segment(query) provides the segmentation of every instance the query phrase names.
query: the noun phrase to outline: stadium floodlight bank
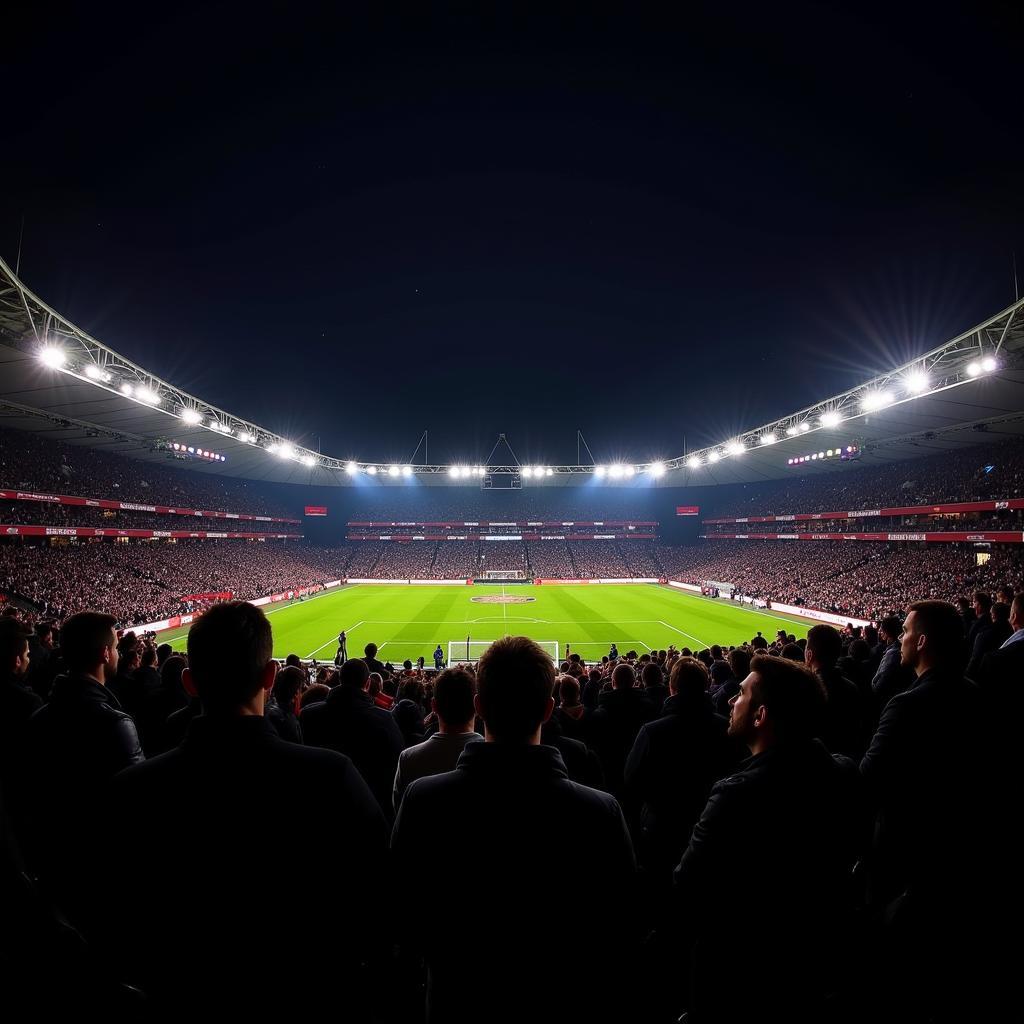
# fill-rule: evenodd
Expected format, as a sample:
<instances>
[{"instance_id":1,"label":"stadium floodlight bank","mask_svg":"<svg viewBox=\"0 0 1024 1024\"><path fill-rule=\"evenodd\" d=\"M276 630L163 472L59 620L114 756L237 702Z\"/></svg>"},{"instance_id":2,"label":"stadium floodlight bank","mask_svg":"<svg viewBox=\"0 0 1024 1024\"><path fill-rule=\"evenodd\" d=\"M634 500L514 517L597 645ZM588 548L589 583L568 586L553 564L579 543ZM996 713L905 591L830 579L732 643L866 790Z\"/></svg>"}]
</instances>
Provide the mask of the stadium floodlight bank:
<instances>
[{"instance_id":1,"label":"stadium floodlight bank","mask_svg":"<svg viewBox=\"0 0 1024 1024\"><path fill-rule=\"evenodd\" d=\"M447 661L448 665L476 663L484 652L493 644L496 640L474 641L468 638L461 640L452 640L448 642L448 652ZM552 657L553 662L556 666L560 665L560 651L559 642L551 641L537 640L536 643Z\"/></svg>"}]
</instances>

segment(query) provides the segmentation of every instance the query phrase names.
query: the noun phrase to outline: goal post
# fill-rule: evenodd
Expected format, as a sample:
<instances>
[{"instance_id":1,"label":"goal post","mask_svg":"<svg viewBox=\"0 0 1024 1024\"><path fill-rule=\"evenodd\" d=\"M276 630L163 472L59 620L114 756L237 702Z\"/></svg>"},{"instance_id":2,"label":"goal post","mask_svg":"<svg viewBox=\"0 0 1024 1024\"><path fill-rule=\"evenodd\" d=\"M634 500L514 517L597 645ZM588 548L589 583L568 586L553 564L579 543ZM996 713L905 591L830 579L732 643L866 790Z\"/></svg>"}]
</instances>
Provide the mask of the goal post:
<instances>
[{"instance_id":1,"label":"goal post","mask_svg":"<svg viewBox=\"0 0 1024 1024\"><path fill-rule=\"evenodd\" d=\"M462 640L449 640L448 645L448 655L447 662L449 666L461 663L476 663L480 657L495 641L493 640L478 641L466 638ZM550 655L555 665L560 664L560 646L558 641L534 641Z\"/></svg>"}]
</instances>

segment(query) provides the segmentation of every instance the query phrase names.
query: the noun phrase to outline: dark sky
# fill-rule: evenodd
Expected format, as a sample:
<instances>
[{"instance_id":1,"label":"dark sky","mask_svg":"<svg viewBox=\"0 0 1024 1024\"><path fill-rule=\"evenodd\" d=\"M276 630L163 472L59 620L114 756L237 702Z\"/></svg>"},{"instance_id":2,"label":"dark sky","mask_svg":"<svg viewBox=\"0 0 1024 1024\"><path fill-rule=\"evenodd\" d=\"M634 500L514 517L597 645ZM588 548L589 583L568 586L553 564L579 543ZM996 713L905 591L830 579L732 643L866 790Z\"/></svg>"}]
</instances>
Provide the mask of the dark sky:
<instances>
[{"instance_id":1,"label":"dark sky","mask_svg":"<svg viewBox=\"0 0 1024 1024\"><path fill-rule=\"evenodd\" d=\"M432 461L481 458L502 430L525 461L575 461L575 429L583 429L598 459L667 455L715 441L821 398L944 340L1013 301L1013 248L1024 280L1024 156L1019 49L1024 23L1021 4L686 4L673 21L627 8L570 13L479 12L474 4L426 13L347 14L294 2L277 7L214 6L104 14L98 4L5 29L5 154L0 165L0 253L13 265L24 212L23 280L42 297L116 350L208 400L341 458L407 459L423 427L430 429Z\"/></svg>"}]
</instances>

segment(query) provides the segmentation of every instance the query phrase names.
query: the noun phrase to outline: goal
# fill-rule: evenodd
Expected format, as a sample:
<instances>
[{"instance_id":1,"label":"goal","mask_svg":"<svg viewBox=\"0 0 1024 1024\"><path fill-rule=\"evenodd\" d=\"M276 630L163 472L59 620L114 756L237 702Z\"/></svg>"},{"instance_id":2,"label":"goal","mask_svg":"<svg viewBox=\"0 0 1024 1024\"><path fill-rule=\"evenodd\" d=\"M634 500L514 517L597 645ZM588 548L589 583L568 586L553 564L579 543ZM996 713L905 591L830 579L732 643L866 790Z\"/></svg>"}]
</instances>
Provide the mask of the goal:
<instances>
[{"instance_id":1,"label":"goal","mask_svg":"<svg viewBox=\"0 0 1024 1024\"><path fill-rule=\"evenodd\" d=\"M452 665L460 663L475 663L480 657L495 641L491 640L483 641L474 641L469 639L449 640L448 645L448 653L447 664ZM538 641L536 643L552 657L553 662L556 666L560 664L560 647L557 641Z\"/></svg>"}]
</instances>

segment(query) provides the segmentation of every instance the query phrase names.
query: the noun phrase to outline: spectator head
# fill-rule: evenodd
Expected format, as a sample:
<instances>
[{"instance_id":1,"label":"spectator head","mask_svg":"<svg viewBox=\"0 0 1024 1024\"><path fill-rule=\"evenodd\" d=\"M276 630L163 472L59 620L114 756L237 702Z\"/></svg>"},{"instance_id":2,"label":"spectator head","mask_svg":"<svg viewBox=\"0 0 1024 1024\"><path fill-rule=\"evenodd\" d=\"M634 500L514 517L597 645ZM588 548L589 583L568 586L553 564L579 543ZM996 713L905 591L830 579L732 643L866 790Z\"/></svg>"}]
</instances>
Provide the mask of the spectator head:
<instances>
[{"instance_id":1,"label":"spectator head","mask_svg":"<svg viewBox=\"0 0 1024 1024\"><path fill-rule=\"evenodd\" d=\"M403 667L404 671L408 672L412 671L413 666L411 659L406 659L403 663Z\"/></svg>"},{"instance_id":2,"label":"spectator head","mask_svg":"<svg viewBox=\"0 0 1024 1024\"><path fill-rule=\"evenodd\" d=\"M624 690L631 689L635 686L636 678L634 670L629 664L621 663L613 670L611 678L613 687L617 690Z\"/></svg>"},{"instance_id":3,"label":"spectator head","mask_svg":"<svg viewBox=\"0 0 1024 1024\"><path fill-rule=\"evenodd\" d=\"M870 658L871 649L868 641L862 638L858 638L851 643L849 649L849 654L850 658L857 662L867 662Z\"/></svg>"},{"instance_id":4,"label":"spectator head","mask_svg":"<svg viewBox=\"0 0 1024 1024\"><path fill-rule=\"evenodd\" d=\"M1014 631L1024 628L1024 591L1016 595L1011 605L1010 623Z\"/></svg>"},{"instance_id":5,"label":"spectator head","mask_svg":"<svg viewBox=\"0 0 1024 1024\"><path fill-rule=\"evenodd\" d=\"M878 641L878 630L872 625L865 626L861 632L861 636L872 648Z\"/></svg>"},{"instance_id":6,"label":"spectator head","mask_svg":"<svg viewBox=\"0 0 1024 1024\"><path fill-rule=\"evenodd\" d=\"M825 690L817 677L806 667L786 659L759 655L752 658L750 674L740 683L740 692L731 700L729 734L744 742L752 752L758 753L781 741L801 741L813 738L817 733L826 702Z\"/></svg>"},{"instance_id":7,"label":"spectator head","mask_svg":"<svg viewBox=\"0 0 1024 1024\"><path fill-rule=\"evenodd\" d=\"M1014 591L1012 586L1004 584L997 589L996 596L998 602L1011 606L1014 598Z\"/></svg>"},{"instance_id":8,"label":"spectator head","mask_svg":"<svg viewBox=\"0 0 1024 1024\"><path fill-rule=\"evenodd\" d=\"M183 693L182 677L184 670L187 666L187 661L185 657L179 654L173 654L166 658L160 668L162 689L177 695Z\"/></svg>"},{"instance_id":9,"label":"spectator head","mask_svg":"<svg viewBox=\"0 0 1024 1024\"><path fill-rule=\"evenodd\" d=\"M0 674L21 676L29 670L29 645L30 629L19 620L12 617L3 617L0 621Z\"/></svg>"},{"instance_id":10,"label":"spectator head","mask_svg":"<svg viewBox=\"0 0 1024 1024\"><path fill-rule=\"evenodd\" d=\"M663 674L659 665L653 662L648 662L644 667L641 673L641 680L645 689L663 685Z\"/></svg>"},{"instance_id":11,"label":"spectator head","mask_svg":"<svg viewBox=\"0 0 1024 1024\"><path fill-rule=\"evenodd\" d=\"M577 707L580 703L580 688L578 680L573 676L567 675L562 677L561 684L559 692L560 696L560 706L569 707Z\"/></svg>"},{"instance_id":12,"label":"spectator head","mask_svg":"<svg viewBox=\"0 0 1024 1024\"><path fill-rule=\"evenodd\" d=\"M991 618L994 623L1009 623L1011 610L1011 605L1001 602L997 602L993 604L991 611Z\"/></svg>"},{"instance_id":13,"label":"spectator head","mask_svg":"<svg viewBox=\"0 0 1024 1024\"><path fill-rule=\"evenodd\" d=\"M750 651L742 648L734 648L728 655L727 659L734 679L742 680L749 674L752 655Z\"/></svg>"},{"instance_id":14,"label":"spectator head","mask_svg":"<svg viewBox=\"0 0 1024 1024\"><path fill-rule=\"evenodd\" d=\"M54 631L53 624L48 621L39 621L35 627L35 635L39 644L52 649L54 645Z\"/></svg>"},{"instance_id":15,"label":"spectator head","mask_svg":"<svg viewBox=\"0 0 1024 1024\"><path fill-rule=\"evenodd\" d=\"M985 592L979 591L974 594L973 601L973 605L976 615L980 618L985 617L989 617L990 611L993 601L991 595Z\"/></svg>"},{"instance_id":16,"label":"spectator head","mask_svg":"<svg viewBox=\"0 0 1024 1024\"><path fill-rule=\"evenodd\" d=\"M709 675L706 666L694 657L680 657L674 664L669 679L669 688L671 696L676 698L676 703L687 709L697 709L706 706Z\"/></svg>"},{"instance_id":17,"label":"spectator head","mask_svg":"<svg viewBox=\"0 0 1024 1024\"><path fill-rule=\"evenodd\" d=\"M716 644L711 646L710 651L711 656L714 661L722 660L723 654L722 647Z\"/></svg>"},{"instance_id":18,"label":"spectator head","mask_svg":"<svg viewBox=\"0 0 1024 1024\"><path fill-rule=\"evenodd\" d=\"M808 632L804 656L805 663L814 671L821 671L833 668L836 664L842 652L842 637L838 630L827 624L814 625Z\"/></svg>"},{"instance_id":19,"label":"spectator head","mask_svg":"<svg viewBox=\"0 0 1024 1024\"><path fill-rule=\"evenodd\" d=\"M776 633L776 639L779 644L784 646L787 641L787 635L785 630L779 629Z\"/></svg>"},{"instance_id":20,"label":"spectator head","mask_svg":"<svg viewBox=\"0 0 1024 1024\"><path fill-rule=\"evenodd\" d=\"M797 643L791 642L784 645L781 652L782 657L786 659L802 663L804 662L804 651Z\"/></svg>"},{"instance_id":21,"label":"spectator head","mask_svg":"<svg viewBox=\"0 0 1024 1024\"><path fill-rule=\"evenodd\" d=\"M956 599L956 604L961 615L965 615L972 610L972 603L966 596L961 596Z\"/></svg>"},{"instance_id":22,"label":"spectator head","mask_svg":"<svg viewBox=\"0 0 1024 1024\"><path fill-rule=\"evenodd\" d=\"M437 715L442 732L470 732L473 728L475 715L474 706L474 679L464 669L450 668L440 673L435 681L432 709Z\"/></svg>"},{"instance_id":23,"label":"spectator head","mask_svg":"<svg viewBox=\"0 0 1024 1024\"><path fill-rule=\"evenodd\" d=\"M187 642L188 666L183 673L182 681L188 693L200 697L205 714L236 714L240 712L262 714L265 694L274 685L278 665L272 658L272 630L268 619L261 609L243 601L231 601L213 605L189 630Z\"/></svg>"},{"instance_id":24,"label":"spectator head","mask_svg":"<svg viewBox=\"0 0 1024 1024\"><path fill-rule=\"evenodd\" d=\"M330 687L324 684L318 683L314 683L307 687L300 697L300 708L304 709L310 705L324 701L330 693Z\"/></svg>"},{"instance_id":25,"label":"spectator head","mask_svg":"<svg viewBox=\"0 0 1024 1024\"><path fill-rule=\"evenodd\" d=\"M765 637L759 634L751 640L751 646L754 650L763 651L767 649L769 645Z\"/></svg>"},{"instance_id":26,"label":"spectator head","mask_svg":"<svg viewBox=\"0 0 1024 1024\"><path fill-rule=\"evenodd\" d=\"M887 645L898 641L903 629L903 624L900 618L894 615L890 615L883 618L880 623L879 631L883 641ZM966 598L961 600L966 602Z\"/></svg>"},{"instance_id":27,"label":"spectator head","mask_svg":"<svg viewBox=\"0 0 1024 1024\"><path fill-rule=\"evenodd\" d=\"M475 697L475 709L484 720L488 740L515 743L539 743L540 726L550 717L553 709L552 693L555 671L550 657L535 642L525 637L505 637L491 645L480 658L477 671L478 691Z\"/></svg>"},{"instance_id":28,"label":"spectator head","mask_svg":"<svg viewBox=\"0 0 1024 1024\"><path fill-rule=\"evenodd\" d=\"M403 700L408 700L420 705L424 702L425 693L423 684L419 679L413 678L405 679L400 685L399 690L399 697Z\"/></svg>"},{"instance_id":29,"label":"spectator head","mask_svg":"<svg viewBox=\"0 0 1024 1024\"><path fill-rule=\"evenodd\" d=\"M371 672L368 677L366 689L369 695L374 698L381 693L383 684L382 676L376 672Z\"/></svg>"},{"instance_id":30,"label":"spectator head","mask_svg":"<svg viewBox=\"0 0 1024 1024\"><path fill-rule=\"evenodd\" d=\"M931 669L959 670L963 643L963 622L954 606L943 601L927 600L911 604L904 625L901 644L901 663L920 675Z\"/></svg>"},{"instance_id":31,"label":"spectator head","mask_svg":"<svg viewBox=\"0 0 1024 1024\"><path fill-rule=\"evenodd\" d=\"M162 643L156 648L157 654L157 663L158 667L162 667L173 654L173 649L169 643Z\"/></svg>"},{"instance_id":32,"label":"spectator head","mask_svg":"<svg viewBox=\"0 0 1024 1024\"><path fill-rule=\"evenodd\" d=\"M157 650L152 644L148 643L143 646L141 657L141 666L147 668L153 668L157 661Z\"/></svg>"},{"instance_id":33,"label":"spectator head","mask_svg":"<svg viewBox=\"0 0 1024 1024\"><path fill-rule=\"evenodd\" d=\"M370 670L365 660L358 659L350 659L341 666L339 673L339 685L354 689L365 690L368 684Z\"/></svg>"},{"instance_id":34,"label":"spectator head","mask_svg":"<svg viewBox=\"0 0 1024 1024\"><path fill-rule=\"evenodd\" d=\"M119 656L115 627L116 620L113 616L97 612L80 612L67 619L61 627L61 651L70 672L89 675L103 684L113 679L117 671Z\"/></svg>"},{"instance_id":35,"label":"spectator head","mask_svg":"<svg viewBox=\"0 0 1024 1024\"><path fill-rule=\"evenodd\" d=\"M273 694L279 708L284 712L297 714L299 709L299 699L306 684L306 678L305 673L301 667L293 666L287 666L277 673L273 688Z\"/></svg>"},{"instance_id":36,"label":"spectator head","mask_svg":"<svg viewBox=\"0 0 1024 1024\"><path fill-rule=\"evenodd\" d=\"M364 649L365 658L372 659L376 658L378 648L376 644L371 642L366 645Z\"/></svg>"},{"instance_id":37,"label":"spectator head","mask_svg":"<svg viewBox=\"0 0 1024 1024\"><path fill-rule=\"evenodd\" d=\"M300 657L296 654L292 653L287 656L285 660L285 667L294 667L301 668L302 663Z\"/></svg>"}]
</instances>

